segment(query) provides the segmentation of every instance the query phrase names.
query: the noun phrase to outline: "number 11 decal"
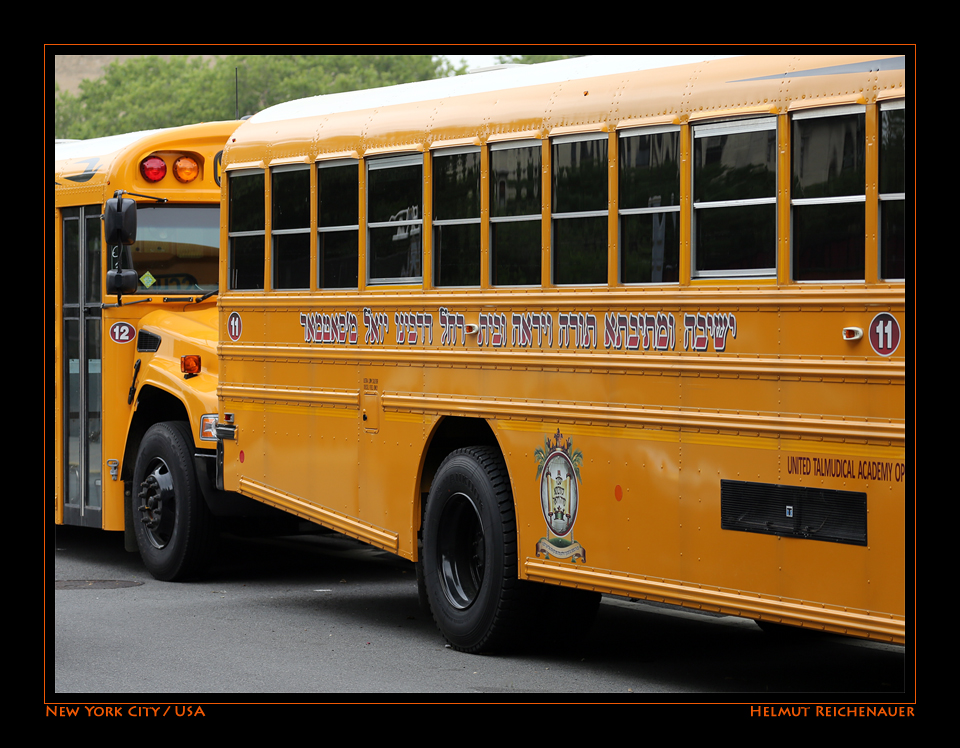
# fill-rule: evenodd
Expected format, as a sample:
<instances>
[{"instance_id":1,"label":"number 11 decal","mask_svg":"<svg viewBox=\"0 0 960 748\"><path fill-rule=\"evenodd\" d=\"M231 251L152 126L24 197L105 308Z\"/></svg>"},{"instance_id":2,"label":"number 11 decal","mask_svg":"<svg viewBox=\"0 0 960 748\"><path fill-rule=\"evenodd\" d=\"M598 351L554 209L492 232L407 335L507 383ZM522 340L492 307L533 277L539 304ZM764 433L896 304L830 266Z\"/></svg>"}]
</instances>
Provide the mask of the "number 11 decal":
<instances>
[{"instance_id":1,"label":"number 11 decal","mask_svg":"<svg viewBox=\"0 0 960 748\"><path fill-rule=\"evenodd\" d=\"M227 334L232 341L236 341L240 338L242 331L242 323L240 315L236 312L232 312L229 316L227 322Z\"/></svg>"},{"instance_id":2,"label":"number 11 decal","mask_svg":"<svg viewBox=\"0 0 960 748\"><path fill-rule=\"evenodd\" d=\"M900 340L900 327L895 317L888 313L881 313L876 315L870 324L869 335L871 345L876 353L882 356L889 356L897 350Z\"/></svg>"}]
</instances>

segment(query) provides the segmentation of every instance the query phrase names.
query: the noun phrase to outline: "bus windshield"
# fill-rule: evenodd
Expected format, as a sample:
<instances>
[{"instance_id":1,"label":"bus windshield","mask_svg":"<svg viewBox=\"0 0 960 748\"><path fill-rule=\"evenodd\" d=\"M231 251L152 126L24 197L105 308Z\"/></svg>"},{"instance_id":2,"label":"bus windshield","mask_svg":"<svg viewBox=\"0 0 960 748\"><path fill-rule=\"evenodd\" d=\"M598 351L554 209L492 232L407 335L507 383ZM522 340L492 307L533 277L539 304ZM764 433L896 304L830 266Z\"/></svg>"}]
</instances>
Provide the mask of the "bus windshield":
<instances>
[{"instance_id":1,"label":"bus windshield","mask_svg":"<svg viewBox=\"0 0 960 748\"><path fill-rule=\"evenodd\" d=\"M139 279L138 293L204 293L218 290L219 205L149 205L139 204L137 214L137 242L131 247L134 266Z\"/></svg>"}]
</instances>

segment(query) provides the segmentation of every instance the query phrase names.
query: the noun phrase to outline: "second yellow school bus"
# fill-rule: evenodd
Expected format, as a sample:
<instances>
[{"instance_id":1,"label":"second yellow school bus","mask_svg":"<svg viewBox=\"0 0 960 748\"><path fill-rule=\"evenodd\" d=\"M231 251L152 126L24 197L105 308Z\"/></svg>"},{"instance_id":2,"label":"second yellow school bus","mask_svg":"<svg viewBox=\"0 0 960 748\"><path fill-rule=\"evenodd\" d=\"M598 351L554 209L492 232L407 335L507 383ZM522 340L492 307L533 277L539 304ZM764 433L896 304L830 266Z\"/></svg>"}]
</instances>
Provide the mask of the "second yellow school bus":
<instances>
[{"instance_id":1,"label":"second yellow school bus","mask_svg":"<svg viewBox=\"0 0 960 748\"><path fill-rule=\"evenodd\" d=\"M216 534L211 512L231 500L215 490L216 355L221 153L237 120L137 132L82 141L65 141L55 144L53 249L55 277L54 440L55 445L54 522L126 533L130 549L138 548L148 569L160 579L178 579L196 575L204 565ZM136 218L136 229L119 242L103 233L120 206ZM125 273L128 286L115 282Z\"/></svg>"},{"instance_id":2,"label":"second yellow school bus","mask_svg":"<svg viewBox=\"0 0 960 748\"><path fill-rule=\"evenodd\" d=\"M421 589L444 636L464 652L492 649L515 636L533 600L550 616L539 624L562 632L605 592L895 642L905 637L905 526L908 471L905 440L906 258L905 133L913 119L903 58L893 55L783 55L651 64L647 57L588 58L293 102L268 109L240 125L226 145L220 289L219 477L224 487L418 562Z\"/></svg>"}]
</instances>

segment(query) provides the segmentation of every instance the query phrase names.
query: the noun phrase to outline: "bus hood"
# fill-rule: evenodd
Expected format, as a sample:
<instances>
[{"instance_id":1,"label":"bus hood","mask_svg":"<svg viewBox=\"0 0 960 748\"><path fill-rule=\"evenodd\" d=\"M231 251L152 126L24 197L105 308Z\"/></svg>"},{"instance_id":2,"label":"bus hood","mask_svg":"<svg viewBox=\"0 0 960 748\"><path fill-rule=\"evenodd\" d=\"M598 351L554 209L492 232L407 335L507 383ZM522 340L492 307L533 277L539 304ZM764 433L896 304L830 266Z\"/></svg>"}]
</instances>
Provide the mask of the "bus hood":
<instances>
[{"instance_id":1,"label":"bus hood","mask_svg":"<svg viewBox=\"0 0 960 748\"><path fill-rule=\"evenodd\" d=\"M138 350L146 352L146 348L155 346L155 358L169 359L179 371L179 359L186 355L200 355L202 373L216 378L218 374L217 339L218 311L215 304L202 304L193 308L159 309L149 312L139 320Z\"/></svg>"}]
</instances>

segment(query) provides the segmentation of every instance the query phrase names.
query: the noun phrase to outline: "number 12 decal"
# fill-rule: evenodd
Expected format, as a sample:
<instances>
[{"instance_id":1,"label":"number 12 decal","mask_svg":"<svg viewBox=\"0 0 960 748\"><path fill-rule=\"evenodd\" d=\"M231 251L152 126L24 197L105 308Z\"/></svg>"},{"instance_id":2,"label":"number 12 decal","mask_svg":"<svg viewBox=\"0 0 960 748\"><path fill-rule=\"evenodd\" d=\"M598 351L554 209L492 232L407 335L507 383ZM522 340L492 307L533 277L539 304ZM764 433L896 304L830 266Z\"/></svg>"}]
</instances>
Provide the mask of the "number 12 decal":
<instances>
[{"instance_id":1,"label":"number 12 decal","mask_svg":"<svg viewBox=\"0 0 960 748\"><path fill-rule=\"evenodd\" d=\"M136 329L128 323L124 322L116 322L110 327L109 334L111 341L122 344L132 342L136 336Z\"/></svg>"}]
</instances>

